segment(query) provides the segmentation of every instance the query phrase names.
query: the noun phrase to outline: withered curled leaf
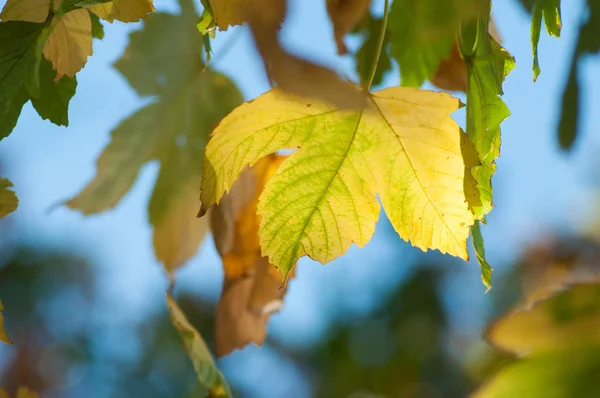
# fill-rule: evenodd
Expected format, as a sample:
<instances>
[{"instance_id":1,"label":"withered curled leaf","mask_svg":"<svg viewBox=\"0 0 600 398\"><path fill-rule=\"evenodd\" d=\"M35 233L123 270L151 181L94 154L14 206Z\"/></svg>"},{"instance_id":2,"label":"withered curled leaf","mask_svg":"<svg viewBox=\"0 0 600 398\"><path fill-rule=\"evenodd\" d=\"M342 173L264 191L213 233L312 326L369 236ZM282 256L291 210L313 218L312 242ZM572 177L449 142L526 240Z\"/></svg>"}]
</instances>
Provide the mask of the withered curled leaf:
<instances>
[{"instance_id":1,"label":"withered curled leaf","mask_svg":"<svg viewBox=\"0 0 600 398\"><path fill-rule=\"evenodd\" d=\"M222 258L225 275L222 294L217 307L215 341L217 358L223 356L252 342L261 345L266 334L266 325L270 314L281 308L283 297L286 291L279 273L266 257L262 257L258 234L260 218L257 214L258 199L266 182L286 157L274 154L260 160L251 168L246 169L230 191L214 209L211 215L211 225L217 249Z\"/></svg>"}]
</instances>

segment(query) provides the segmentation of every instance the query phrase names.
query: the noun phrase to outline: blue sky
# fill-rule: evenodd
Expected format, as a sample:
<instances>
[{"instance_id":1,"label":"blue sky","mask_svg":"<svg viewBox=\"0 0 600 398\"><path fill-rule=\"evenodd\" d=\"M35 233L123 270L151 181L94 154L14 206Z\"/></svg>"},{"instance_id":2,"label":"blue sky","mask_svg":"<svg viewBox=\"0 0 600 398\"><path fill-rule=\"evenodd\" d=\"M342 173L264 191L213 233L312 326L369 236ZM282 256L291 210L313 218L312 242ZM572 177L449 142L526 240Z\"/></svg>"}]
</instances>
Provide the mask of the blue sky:
<instances>
[{"instance_id":1,"label":"blue sky","mask_svg":"<svg viewBox=\"0 0 600 398\"><path fill-rule=\"evenodd\" d=\"M115 23L105 25L105 39L94 43L94 54L78 77L78 89L70 107L70 127L58 127L40 119L30 105L26 105L14 133L0 144L0 156L6 163L5 175L13 181L22 203L13 218L14 226L5 240L27 237L52 244L85 245L103 269L107 305L124 306L130 310L119 315L134 318L161 306L166 280L152 252L151 235L146 213L149 196L156 176L157 164L147 164L133 189L116 208L100 215L86 217L63 206L47 214L50 206L77 193L95 173L95 160L108 141L110 130L144 103L111 65L123 53L128 33L142 25ZM590 58L583 69L582 132L573 152L569 154L559 152L555 134L561 95L577 25L581 17L582 0L563 1L563 36L559 41L543 33L539 48L542 74L534 84L531 70L530 19L515 1L495 0L493 13L505 46L517 59L517 69L506 79L504 98L513 115L503 124L503 146L494 183L496 206L483 230L490 262L499 275L528 243L553 230L574 231L595 215L596 192L589 178L597 164L599 114L593 111L600 102L600 62ZM396 239L390 226L381 222L374 238L364 249L352 248L347 255L324 267L308 260L301 260L297 277L291 284L284 309L272 319L270 329L273 335L291 344L302 345L318 338L336 314L366 313L376 305L379 298L393 290L419 253ZM355 76L351 57L338 57L323 0L291 0L290 14L282 34L287 47L295 52L322 62L351 77ZM218 34L214 47L214 67L229 76L238 84L246 99L251 99L269 89L260 61L256 55L246 27L239 27ZM447 286L447 304L458 332L477 336L483 321L477 311L485 308L494 290L485 296L477 264L456 262L455 277ZM217 300L223 274L210 238L195 258L177 276L201 295ZM173 1L155 0L157 10L178 10ZM399 84L397 69L385 81L384 86ZM224 362L236 361L242 368L246 357L240 352ZM268 362L270 354L265 350L258 356ZM374 0L374 8L380 10L383 1Z\"/></svg>"}]
</instances>

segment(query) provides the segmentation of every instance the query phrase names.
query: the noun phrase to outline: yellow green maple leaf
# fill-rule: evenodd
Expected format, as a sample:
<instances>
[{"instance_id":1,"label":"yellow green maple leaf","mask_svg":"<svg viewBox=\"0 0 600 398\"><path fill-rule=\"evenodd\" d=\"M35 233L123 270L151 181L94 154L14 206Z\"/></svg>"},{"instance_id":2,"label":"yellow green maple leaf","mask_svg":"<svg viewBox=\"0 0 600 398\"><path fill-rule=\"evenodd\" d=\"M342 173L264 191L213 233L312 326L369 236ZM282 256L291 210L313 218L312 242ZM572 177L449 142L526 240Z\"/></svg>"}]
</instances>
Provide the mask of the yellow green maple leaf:
<instances>
[{"instance_id":1,"label":"yellow green maple leaf","mask_svg":"<svg viewBox=\"0 0 600 398\"><path fill-rule=\"evenodd\" d=\"M91 6L89 10L101 18L111 23L115 20L123 22L137 22L148 15L151 12L155 10L152 0L114 0L109 2L99 4Z\"/></svg>"},{"instance_id":2,"label":"yellow green maple leaf","mask_svg":"<svg viewBox=\"0 0 600 398\"><path fill-rule=\"evenodd\" d=\"M359 111L341 110L325 104L290 96L274 89L235 109L217 127L206 149L201 194L201 215L222 198L247 165L252 165L264 156L282 149L299 148L284 162L267 183L257 209L262 218L259 234L262 252L286 277L298 258L306 255L325 264L341 255L354 243L361 247L369 241L374 232L380 209L377 194L392 224L401 237L423 250L434 249L467 259L466 240L474 220L472 208L479 204L479 191L469 169L479 164L477 151L450 115L461 106L460 101L447 94L409 88L393 87L371 94L368 106Z\"/></svg>"}]
</instances>

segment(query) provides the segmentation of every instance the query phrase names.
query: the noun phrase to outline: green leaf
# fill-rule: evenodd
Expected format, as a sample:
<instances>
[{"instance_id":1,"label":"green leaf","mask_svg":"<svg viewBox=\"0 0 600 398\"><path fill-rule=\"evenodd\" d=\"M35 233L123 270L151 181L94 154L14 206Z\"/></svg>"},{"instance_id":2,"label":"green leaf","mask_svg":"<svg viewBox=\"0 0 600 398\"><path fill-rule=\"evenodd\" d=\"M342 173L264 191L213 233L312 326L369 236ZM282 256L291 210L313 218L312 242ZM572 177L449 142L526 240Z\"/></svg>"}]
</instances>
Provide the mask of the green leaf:
<instances>
[{"instance_id":1,"label":"green leaf","mask_svg":"<svg viewBox=\"0 0 600 398\"><path fill-rule=\"evenodd\" d=\"M544 353L526 358L504 368L471 396L475 398L502 398L511 397L548 398L552 397L561 398L573 397L582 398L594 398L600 396L600 379L597 375L600 371L600 346L592 346L584 349L564 350ZM544 335L545 331L540 330L538 334Z\"/></svg>"},{"instance_id":2,"label":"green leaf","mask_svg":"<svg viewBox=\"0 0 600 398\"><path fill-rule=\"evenodd\" d=\"M205 69L201 59L202 49L202 36L196 28L196 18L191 3L185 3L181 15L155 13L146 18L143 29L132 33L125 55L114 64L140 95L156 95L155 102L140 110L117 126L111 134L111 141L98 160L96 177L76 196L66 203L72 208L81 210L86 214L97 213L114 207L133 185L142 166L153 159L160 163L160 171L150 200L149 218L152 225L155 254L170 272L185 263L197 250L207 230L206 220L195 219L205 146L213 127L231 110L242 101L242 96L232 82L221 74Z\"/></svg>"},{"instance_id":3,"label":"green leaf","mask_svg":"<svg viewBox=\"0 0 600 398\"><path fill-rule=\"evenodd\" d=\"M455 33L460 21L464 23L475 17L486 0L449 0L445 1L431 0L395 0L392 4L390 10L388 28L390 32L391 54L399 64L401 76L401 85L406 86L420 86L427 80L432 78L437 70L441 60L449 57L455 38Z\"/></svg>"},{"instance_id":4,"label":"green leaf","mask_svg":"<svg viewBox=\"0 0 600 398\"><path fill-rule=\"evenodd\" d=\"M261 195L258 211L262 218L259 234L262 251L286 278L298 258L304 255L325 263L344 253L353 242L362 247L372 236L379 213L377 192L392 223L401 236L423 250L430 248L467 259L466 240L474 218L469 206L480 197L469 169L478 164L477 154L466 136L450 116L461 103L447 94L397 87L376 92L369 99L369 106L361 111L338 110L328 105L289 96L275 89L237 108L218 125L207 147L201 194L201 214L220 200L224 193L229 191L245 166L252 165L262 157L284 148L299 148L280 167L270 179Z\"/></svg>"},{"instance_id":5,"label":"green leaf","mask_svg":"<svg viewBox=\"0 0 600 398\"><path fill-rule=\"evenodd\" d=\"M362 21L362 28L358 32L354 31L353 33L358 33L364 36L363 43L355 55L356 65L356 70L360 78L361 83L365 82L369 77L371 66L377 50L378 44L379 33L381 29L382 19L374 17L370 12ZM392 68L391 58L386 50L389 44L389 34L387 31L384 40L383 51L381 52L376 72L372 84L374 86L380 85L384 77Z\"/></svg>"},{"instance_id":6,"label":"green leaf","mask_svg":"<svg viewBox=\"0 0 600 398\"><path fill-rule=\"evenodd\" d=\"M199 333L187 319L185 315L171 295L167 293L166 298L171 317L172 322L182 339L187 352L191 360L199 382L209 393L211 397L232 397L231 391L220 371L217 369L210 352L206 344Z\"/></svg>"},{"instance_id":7,"label":"green leaf","mask_svg":"<svg viewBox=\"0 0 600 398\"><path fill-rule=\"evenodd\" d=\"M540 74L540 70L538 56L538 45L541 31L542 19L544 20L546 29L549 35L560 37L562 27L560 7L560 0L535 0L532 6L531 12L532 14L531 37L533 56L533 64L534 82Z\"/></svg>"},{"instance_id":8,"label":"green leaf","mask_svg":"<svg viewBox=\"0 0 600 398\"><path fill-rule=\"evenodd\" d=\"M23 105L30 99L26 87L31 77L29 73L35 64L35 44L44 25L35 23L10 21L0 23L0 139L8 136L15 127Z\"/></svg>"},{"instance_id":9,"label":"green leaf","mask_svg":"<svg viewBox=\"0 0 600 398\"><path fill-rule=\"evenodd\" d=\"M466 63L468 71L467 112L467 134L473 142L479 154L481 161L481 166L475 167L472 172L478 183L479 190L481 194L481 206L474 208L476 218L480 220L493 208L491 179L496 169L495 159L500 155L500 123L510 115L508 108L501 98L504 79L514 67L514 58L495 41L488 33L489 16L479 18L474 24L467 24L461 35L463 39L460 44L460 48ZM475 39L467 36L464 32L471 32L476 35ZM469 43L476 43L474 50Z\"/></svg>"},{"instance_id":10,"label":"green leaf","mask_svg":"<svg viewBox=\"0 0 600 398\"><path fill-rule=\"evenodd\" d=\"M68 106L71 99L75 94L77 83L76 78L71 78L67 76L63 76L58 82L54 81L55 77L55 73L50 62L42 58L40 65L40 94L38 98L34 97L31 98L32 105L43 119L48 119L56 125L68 126Z\"/></svg>"},{"instance_id":11,"label":"green leaf","mask_svg":"<svg viewBox=\"0 0 600 398\"><path fill-rule=\"evenodd\" d=\"M477 261L480 264L482 281L488 290L492 288L492 273L493 269L489 264L486 259L484 243L480 228L480 222L476 220L471 229L471 237L473 246Z\"/></svg>"},{"instance_id":12,"label":"green leaf","mask_svg":"<svg viewBox=\"0 0 600 398\"><path fill-rule=\"evenodd\" d=\"M0 139L8 136L15 127L22 108L27 101L31 100L34 107L41 117L59 125L68 126L68 105L75 92L77 83L75 79L64 76L56 83L55 79L56 75L50 63L43 58L39 59L36 53L36 47L45 24L17 21L0 22ZM39 86L35 84L36 69L39 64Z\"/></svg>"},{"instance_id":13,"label":"green leaf","mask_svg":"<svg viewBox=\"0 0 600 398\"><path fill-rule=\"evenodd\" d=\"M101 22L99 17L96 14L90 13L90 16L92 24L92 37L95 38L100 39L100 40L104 38L104 28Z\"/></svg>"},{"instance_id":14,"label":"green leaf","mask_svg":"<svg viewBox=\"0 0 600 398\"><path fill-rule=\"evenodd\" d=\"M4 328L4 319L2 313L4 309L4 308L1 301L0 302L0 342L3 342L7 344L12 344L11 340L9 339L7 334Z\"/></svg>"},{"instance_id":15,"label":"green leaf","mask_svg":"<svg viewBox=\"0 0 600 398\"><path fill-rule=\"evenodd\" d=\"M569 150L572 146L577 136L579 128L579 111L580 107L579 82L579 74L578 72L580 60L586 55L600 52L600 2L592 0L587 0L588 12L588 17L586 22L580 28L576 48L572 58L568 81L563 93L561 115L558 130L558 136L560 147L565 150Z\"/></svg>"}]
</instances>

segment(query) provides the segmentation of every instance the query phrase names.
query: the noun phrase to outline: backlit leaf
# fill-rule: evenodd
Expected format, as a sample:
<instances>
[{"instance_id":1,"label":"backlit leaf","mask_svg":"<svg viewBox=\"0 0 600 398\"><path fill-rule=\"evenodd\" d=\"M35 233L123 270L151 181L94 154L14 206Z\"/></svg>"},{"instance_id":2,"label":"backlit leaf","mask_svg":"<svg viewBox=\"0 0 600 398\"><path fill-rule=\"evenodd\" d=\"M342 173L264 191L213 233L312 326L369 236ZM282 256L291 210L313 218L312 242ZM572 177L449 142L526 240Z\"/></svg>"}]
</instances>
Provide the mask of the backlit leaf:
<instances>
[{"instance_id":1,"label":"backlit leaf","mask_svg":"<svg viewBox=\"0 0 600 398\"><path fill-rule=\"evenodd\" d=\"M514 58L495 41L488 33L489 17L483 16L473 24L471 31L477 38L463 36L464 40L460 45L463 56L467 65L468 75L467 108L467 133L473 142L480 156L482 166L474 168L473 175L477 179L481 198L481 206L474 208L476 218L481 220L493 208L491 179L496 169L495 159L500 155L500 124L511 114L499 95L503 94L502 87L504 79L514 67ZM477 43L475 48L471 48L469 43Z\"/></svg>"},{"instance_id":2,"label":"backlit leaf","mask_svg":"<svg viewBox=\"0 0 600 398\"><path fill-rule=\"evenodd\" d=\"M72 77L85 65L88 56L92 54L92 25L89 12L84 9L77 9L63 14L58 12L51 22L49 33L43 46L43 56L51 62L56 73L56 82L64 75ZM9 0L4 7L0 18L4 21L23 21L39 23L43 23L48 19L50 0ZM59 9L60 1L54 1L55 10Z\"/></svg>"},{"instance_id":3,"label":"backlit leaf","mask_svg":"<svg viewBox=\"0 0 600 398\"><path fill-rule=\"evenodd\" d=\"M592 398L600 396L600 380L597 376L600 371L600 347L596 345L580 349L554 351L526 357L502 369L470 397L475 398L501 398L512 397L545 398L553 397L560 398L574 397L583 398ZM539 335L546 333L540 329Z\"/></svg>"},{"instance_id":4,"label":"backlit leaf","mask_svg":"<svg viewBox=\"0 0 600 398\"><path fill-rule=\"evenodd\" d=\"M250 4L250 0L208 0L212 10L216 23L216 24L221 31L226 31L228 27L242 24L247 21L247 16L245 7Z\"/></svg>"},{"instance_id":5,"label":"backlit leaf","mask_svg":"<svg viewBox=\"0 0 600 398\"><path fill-rule=\"evenodd\" d=\"M480 228L480 222L476 220L471 229L471 234L472 242L477 261L480 264L482 281L488 290L492 288L492 273L493 269L489 264L486 259L484 243Z\"/></svg>"},{"instance_id":6,"label":"backlit leaf","mask_svg":"<svg viewBox=\"0 0 600 398\"><path fill-rule=\"evenodd\" d=\"M225 381L223 376L216 367L214 361L206 344L199 333L187 319L185 315L171 295L167 294L166 298L172 322L183 341L187 352L192 362L197 378L201 385L207 389L211 397L231 397L231 392L229 387Z\"/></svg>"},{"instance_id":7,"label":"backlit leaf","mask_svg":"<svg viewBox=\"0 0 600 398\"><path fill-rule=\"evenodd\" d=\"M153 5L153 0L115 0L105 3L92 6L88 9L102 19L112 23L115 19L122 22L137 22L144 18L155 9Z\"/></svg>"},{"instance_id":8,"label":"backlit leaf","mask_svg":"<svg viewBox=\"0 0 600 398\"><path fill-rule=\"evenodd\" d=\"M111 141L98 160L96 176L81 192L66 204L72 208L81 210L86 214L97 213L114 207L133 185L142 166L153 159L160 163L160 170L149 204L149 220L153 227L153 239L156 256L170 272L184 264L197 250L207 230L206 221L195 218L205 145L211 130L228 112L241 102L242 97L231 81L220 74L204 69L202 62L202 36L196 28L196 15L190 2L182 2L182 15L154 13L144 20L144 29L132 33L130 43L121 59L114 64L140 95L156 95L155 101L141 109L117 126L111 134Z\"/></svg>"},{"instance_id":9,"label":"backlit leaf","mask_svg":"<svg viewBox=\"0 0 600 398\"><path fill-rule=\"evenodd\" d=\"M401 85L420 87L426 80L430 80L436 72L441 61L450 57L451 51L456 36L456 32L460 21L464 23L474 18L486 0L448 0L444 1L432 0L394 0L391 5L388 24L390 32L391 54L399 64L401 76Z\"/></svg>"},{"instance_id":10,"label":"backlit leaf","mask_svg":"<svg viewBox=\"0 0 600 398\"><path fill-rule=\"evenodd\" d=\"M487 340L497 347L521 355L525 353L544 351L569 347L570 348L600 344L600 284L577 284L550 297L536 302L531 307L517 308L495 322L487 333Z\"/></svg>"},{"instance_id":11,"label":"backlit leaf","mask_svg":"<svg viewBox=\"0 0 600 398\"><path fill-rule=\"evenodd\" d=\"M474 218L470 208L476 204L479 194L469 169L478 164L477 154L466 136L450 116L460 105L459 101L446 94L407 88L389 88L373 94L369 99L369 106L360 111L340 110L325 104L289 96L275 89L237 108L220 123L207 147L201 195L201 214L220 200L247 165L252 165L265 156L283 148L300 148L284 162L267 184L260 198L258 209L261 216L260 239L262 251L285 277L298 259L304 255L325 263L343 254L353 242L362 247L371 239L379 213L378 194L389 218L400 236L423 250L434 249L467 259L466 240Z\"/></svg>"},{"instance_id":12,"label":"backlit leaf","mask_svg":"<svg viewBox=\"0 0 600 398\"><path fill-rule=\"evenodd\" d=\"M8 344L12 344L11 340L9 339L7 334L4 328L4 321L3 317L2 312L4 308L1 301L0 302L0 341Z\"/></svg>"},{"instance_id":13,"label":"backlit leaf","mask_svg":"<svg viewBox=\"0 0 600 398\"><path fill-rule=\"evenodd\" d=\"M266 182L285 158L278 155L270 155L261 159L250 169L246 169L235 183L230 193L225 195L218 206L213 209L211 216L211 224L216 247L222 258L225 275L221 297L218 302L215 329L215 339L216 353L218 357L225 355L252 342L261 345L266 335L266 325L270 314L281 307L286 290L282 284L279 273L261 254L258 233L261 218L257 213L258 199Z\"/></svg>"},{"instance_id":14,"label":"backlit leaf","mask_svg":"<svg viewBox=\"0 0 600 398\"><path fill-rule=\"evenodd\" d=\"M377 50L379 32L380 32L382 20L374 17L370 14L367 14L357 32L361 34L365 37L361 46L355 54L357 72L360 77L361 84L366 82L369 77L371 66ZM392 69L392 65L390 57L386 48L389 43L389 33L386 32L383 49L380 55L377 68L372 83L373 86L377 86L382 82L384 75Z\"/></svg>"},{"instance_id":15,"label":"backlit leaf","mask_svg":"<svg viewBox=\"0 0 600 398\"><path fill-rule=\"evenodd\" d=\"M533 64L534 82L540 74L540 70L538 56L538 45L541 33L542 19L544 20L545 26L548 34L556 37L560 37L562 27L560 3L560 0L533 0L525 2L529 4L524 4L532 14L531 37L533 56Z\"/></svg>"}]
</instances>

